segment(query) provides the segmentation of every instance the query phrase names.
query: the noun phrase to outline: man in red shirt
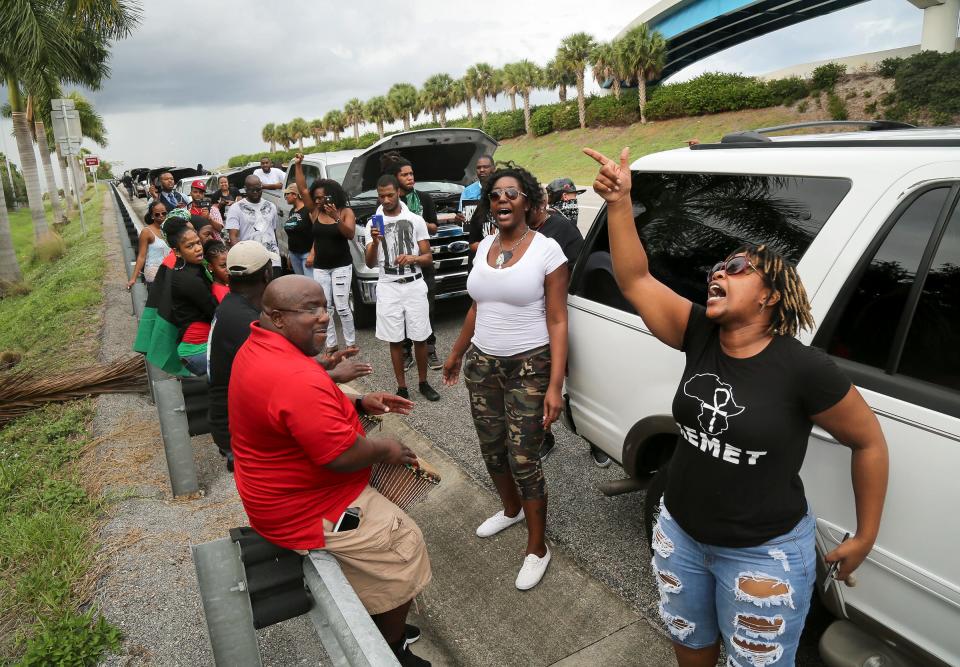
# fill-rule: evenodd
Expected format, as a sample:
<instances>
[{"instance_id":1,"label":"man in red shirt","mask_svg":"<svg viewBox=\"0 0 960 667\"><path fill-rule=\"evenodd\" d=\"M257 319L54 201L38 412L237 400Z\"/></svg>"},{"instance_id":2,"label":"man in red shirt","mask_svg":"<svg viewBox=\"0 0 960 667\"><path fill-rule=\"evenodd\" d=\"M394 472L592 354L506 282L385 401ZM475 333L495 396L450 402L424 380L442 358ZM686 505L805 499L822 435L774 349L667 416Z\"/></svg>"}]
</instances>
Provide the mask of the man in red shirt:
<instances>
[{"instance_id":1,"label":"man in red shirt","mask_svg":"<svg viewBox=\"0 0 960 667\"><path fill-rule=\"evenodd\" d=\"M408 650L405 640L405 620L412 600L431 581L431 570L421 531L409 516L369 486L371 466L379 462L401 464L417 462L412 450L393 438L366 438L356 409L375 414L389 412L408 413L414 403L386 393L369 394L353 400L345 396L314 357L323 352L329 315L321 285L306 276L289 275L273 280L263 293L261 316L235 357L228 389L228 412L237 488L253 529L278 546L303 552L322 548L336 556L344 573L402 665L430 665ZM360 516L359 525L349 530L333 531L348 507Z\"/></svg>"}]
</instances>

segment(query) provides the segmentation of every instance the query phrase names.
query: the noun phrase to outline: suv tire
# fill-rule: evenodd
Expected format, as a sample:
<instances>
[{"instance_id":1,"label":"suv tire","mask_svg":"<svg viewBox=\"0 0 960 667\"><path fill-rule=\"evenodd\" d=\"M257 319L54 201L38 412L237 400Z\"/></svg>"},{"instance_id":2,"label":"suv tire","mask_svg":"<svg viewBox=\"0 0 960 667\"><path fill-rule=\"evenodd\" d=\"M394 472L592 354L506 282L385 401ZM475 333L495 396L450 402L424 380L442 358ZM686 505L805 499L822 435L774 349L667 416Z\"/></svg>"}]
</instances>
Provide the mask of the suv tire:
<instances>
[{"instance_id":1,"label":"suv tire","mask_svg":"<svg viewBox=\"0 0 960 667\"><path fill-rule=\"evenodd\" d=\"M350 297L350 304L354 317L354 324L357 329L372 327L375 323L376 319L376 314L375 305L365 304L361 300L359 287L357 279L354 277Z\"/></svg>"}]
</instances>

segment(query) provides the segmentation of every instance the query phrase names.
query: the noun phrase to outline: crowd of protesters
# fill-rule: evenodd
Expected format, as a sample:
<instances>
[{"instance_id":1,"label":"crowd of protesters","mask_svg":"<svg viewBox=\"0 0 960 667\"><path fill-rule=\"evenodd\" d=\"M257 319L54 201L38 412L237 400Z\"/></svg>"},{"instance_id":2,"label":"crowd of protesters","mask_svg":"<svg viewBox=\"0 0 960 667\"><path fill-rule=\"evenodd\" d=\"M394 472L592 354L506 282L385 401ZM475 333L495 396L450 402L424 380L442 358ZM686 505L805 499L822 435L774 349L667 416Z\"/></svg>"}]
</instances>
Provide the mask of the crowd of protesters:
<instances>
[{"instance_id":1,"label":"crowd of protesters","mask_svg":"<svg viewBox=\"0 0 960 667\"><path fill-rule=\"evenodd\" d=\"M553 448L552 425L561 414L568 347L566 295L570 269L584 242L577 226L579 190L569 178L557 178L544 187L523 167L481 156L475 165L478 180L463 190L456 219L469 227L472 265L466 286L472 302L445 362L440 364L433 324L433 259L429 240L438 224L431 195L416 188L415 165L396 152L382 157L377 210L364 224L364 262L378 271L375 337L389 345L397 391L348 397L337 385L373 371L359 359L349 295L358 222L339 183L322 179L307 185L299 154L292 163L296 181L283 192L291 211L285 222L289 276L283 270L276 233L281 224L276 206L262 199L262 189L282 189L283 173L266 160L245 182L242 196L220 178L216 198L207 199L202 180L194 183L189 201L174 190L166 173L145 217L136 266L151 287L135 348L168 372L209 376L211 432L232 473L252 526L271 543L303 553L322 548L336 555L347 577L402 665L429 665L408 649L420 632L405 622L412 600L430 582L431 570L423 535L413 520L369 485L372 464L417 464L413 451L395 439L367 435L357 415L409 412L413 407L405 373L416 364L419 395L432 402L442 397L428 382L428 369L441 368L444 385L464 377L481 454L503 508L476 527L477 538L488 538L525 521L528 541L514 586L525 591L540 583L552 558L546 541L547 487L542 464ZM859 534L826 556L840 563L837 579L847 578L869 553L878 528L886 479L886 447L876 419L853 386L826 355L793 337L810 322L809 304L794 267L766 246L738 248L709 271L706 309L681 298L651 277L633 219L626 152L618 162L588 150L601 167L593 188L608 204L612 259L618 285L657 338L687 354L686 378L715 372L737 383L738 396L753 393L768 407L726 434L743 451L765 454L763 465L730 466L691 447L678 447L652 542L661 614L681 666L715 664L722 644L729 655L739 655L736 628L771 623L778 657L793 662L815 579L813 518L798 476L809 431L815 423L852 448ZM697 429L697 416L675 406L676 421ZM360 517L358 525L340 529L350 512ZM604 453L592 450L596 465L610 465ZM775 617L759 615L764 606L779 606ZM736 619L732 629L719 617Z\"/></svg>"}]
</instances>

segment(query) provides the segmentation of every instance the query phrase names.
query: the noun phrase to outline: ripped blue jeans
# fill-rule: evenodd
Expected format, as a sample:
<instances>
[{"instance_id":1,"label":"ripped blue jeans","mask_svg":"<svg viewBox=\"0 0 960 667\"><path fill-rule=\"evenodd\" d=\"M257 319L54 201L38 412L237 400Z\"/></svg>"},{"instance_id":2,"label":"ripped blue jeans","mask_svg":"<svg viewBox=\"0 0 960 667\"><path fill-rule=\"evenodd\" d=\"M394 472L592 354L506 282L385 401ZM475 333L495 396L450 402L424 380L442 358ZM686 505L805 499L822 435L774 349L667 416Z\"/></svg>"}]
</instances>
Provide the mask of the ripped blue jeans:
<instances>
[{"instance_id":1,"label":"ripped blue jeans","mask_svg":"<svg viewBox=\"0 0 960 667\"><path fill-rule=\"evenodd\" d=\"M680 528L661 502L661 513L653 532L653 570L660 595L659 613L674 642L693 649L711 646L722 636L728 658L727 667L762 667L776 663L792 666L808 611L816 576L815 549L815 519L809 511L790 532L755 547L731 548L707 545L696 541Z\"/></svg>"}]
</instances>

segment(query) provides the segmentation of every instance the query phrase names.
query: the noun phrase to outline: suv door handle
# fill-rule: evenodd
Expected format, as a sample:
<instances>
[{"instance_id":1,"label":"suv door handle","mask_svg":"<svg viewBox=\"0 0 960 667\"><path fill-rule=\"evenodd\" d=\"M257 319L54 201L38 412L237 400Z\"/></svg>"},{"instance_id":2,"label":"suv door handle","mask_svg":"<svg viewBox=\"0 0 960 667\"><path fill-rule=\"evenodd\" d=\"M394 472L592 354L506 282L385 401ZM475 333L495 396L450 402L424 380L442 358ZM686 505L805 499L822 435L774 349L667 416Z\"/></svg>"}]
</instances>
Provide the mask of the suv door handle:
<instances>
[{"instance_id":1,"label":"suv door handle","mask_svg":"<svg viewBox=\"0 0 960 667\"><path fill-rule=\"evenodd\" d=\"M840 444L839 441L819 426L815 425L812 427L811 434L812 436L823 441L833 444Z\"/></svg>"}]
</instances>

